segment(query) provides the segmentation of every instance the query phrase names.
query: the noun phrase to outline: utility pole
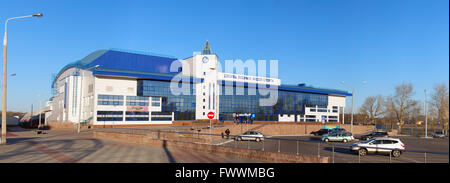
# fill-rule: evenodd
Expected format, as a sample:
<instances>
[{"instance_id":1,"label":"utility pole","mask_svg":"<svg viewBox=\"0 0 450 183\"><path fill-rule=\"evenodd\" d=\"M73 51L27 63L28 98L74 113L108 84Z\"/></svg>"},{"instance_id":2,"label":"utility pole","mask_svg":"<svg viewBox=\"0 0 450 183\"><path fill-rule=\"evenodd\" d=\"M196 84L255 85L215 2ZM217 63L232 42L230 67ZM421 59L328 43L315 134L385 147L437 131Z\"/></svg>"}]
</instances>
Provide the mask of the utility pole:
<instances>
[{"instance_id":1,"label":"utility pole","mask_svg":"<svg viewBox=\"0 0 450 183\"><path fill-rule=\"evenodd\" d=\"M33 116L33 104L31 104L31 109L30 118L30 122L29 126L31 127L33 122L32 118Z\"/></svg>"},{"instance_id":2,"label":"utility pole","mask_svg":"<svg viewBox=\"0 0 450 183\"><path fill-rule=\"evenodd\" d=\"M351 115L351 119L350 132L353 133L353 124L354 108L354 103L355 91L353 87L349 86L347 87L350 87L352 90L352 102ZM362 81L362 84L366 84L368 82L366 81ZM341 84L346 85L344 81L341 81Z\"/></svg>"},{"instance_id":3,"label":"utility pole","mask_svg":"<svg viewBox=\"0 0 450 183\"><path fill-rule=\"evenodd\" d=\"M41 126L41 116L42 112L41 109L42 111L41 99L40 97L39 102L40 106L39 104L39 111L40 109L39 114L39 118L38 131Z\"/></svg>"},{"instance_id":4,"label":"utility pole","mask_svg":"<svg viewBox=\"0 0 450 183\"><path fill-rule=\"evenodd\" d=\"M426 89L424 89L425 97L425 107L424 105L425 111L425 121L424 119L425 123L425 138L427 138L427 131L428 133L427 124L427 113L428 115L427 106L427 98Z\"/></svg>"},{"instance_id":5,"label":"utility pole","mask_svg":"<svg viewBox=\"0 0 450 183\"><path fill-rule=\"evenodd\" d=\"M5 28L3 44L3 69L2 98L2 136L0 144L5 145L6 145L6 132L7 122L6 124L7 116L7 88L7 28L8 22L9 20L25 18L32 17L41 17L44 15L41 13L37 13L39 14L34 14L25 16L15 17L7 19L5 23Z\"/></svg>"}]
</instances>

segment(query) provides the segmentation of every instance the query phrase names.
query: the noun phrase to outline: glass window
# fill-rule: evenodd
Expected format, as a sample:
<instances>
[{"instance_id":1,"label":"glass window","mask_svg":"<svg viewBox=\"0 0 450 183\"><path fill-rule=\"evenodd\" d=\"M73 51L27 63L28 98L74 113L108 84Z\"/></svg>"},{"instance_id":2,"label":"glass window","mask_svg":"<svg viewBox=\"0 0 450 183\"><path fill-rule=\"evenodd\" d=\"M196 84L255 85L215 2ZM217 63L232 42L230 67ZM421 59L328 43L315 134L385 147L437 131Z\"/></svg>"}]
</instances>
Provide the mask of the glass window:
<instances>
[{"instance_id":1,"label":"glass window","mask_svg":"<svg viewBox=\"0 0 450 183\"><path fill-rule=\"evenodd\" d=\"M103 95L99 94L98 97L98 105L123 105L123 96L119 95Z\"/></svg>"},{"instance_id":2,"label":"glass window","mask_svg":"<svg viewBox=\"0 0 450 183\"><path fill-rule=\"evenodd\" d=\"M382 144L382 141L380 140L376 140L372 143L375 144Z\"/></svg>"}]
</instances>

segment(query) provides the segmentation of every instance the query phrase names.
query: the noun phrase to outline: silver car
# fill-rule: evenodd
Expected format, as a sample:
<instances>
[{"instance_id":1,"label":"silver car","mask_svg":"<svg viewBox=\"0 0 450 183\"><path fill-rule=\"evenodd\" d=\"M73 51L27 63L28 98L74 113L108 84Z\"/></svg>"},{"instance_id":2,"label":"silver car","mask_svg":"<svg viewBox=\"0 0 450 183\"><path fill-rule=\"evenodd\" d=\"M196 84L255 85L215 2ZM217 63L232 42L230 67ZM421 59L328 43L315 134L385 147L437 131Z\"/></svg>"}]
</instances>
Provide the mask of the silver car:
<instances>
[{"instance_id":1,"label":"silver car","mask_svg":"<svg viewBox=\"0 0 450 183\"><path fill-rule=\"evenodd\" d=\"M445 134L444 133L440 131L436 131L433 135L434 138L445 138Z\"/></svg>"},{"instance_id":2,"label":"silver car","mask_svg":"<svg viewBox=\"0 0 450 183\"><path fill-rule=\"evenodd\" d=\"M236 136L235 139L235 140L239 141L246 140L253 140L258 142L264 140L264 134L260 133L262 132L254 131L248 131L244 133Z\"/></svg>"},{"instance_id":3,"label":"silver car","mask_svg":"<svg viewBox=\"0 0 450 183\"><path fill-rule=\"evenodd\" d=\"M364 156L368 154L369 153L389 153L394 157L399 157L404 150L405 150L405 145L400 141L401 140L396 138L392 138L378 137L380 138L375 138L367 140L363 142L351 144L350 151L357 152L359 155Z\"/></svg>"}]
</instances>

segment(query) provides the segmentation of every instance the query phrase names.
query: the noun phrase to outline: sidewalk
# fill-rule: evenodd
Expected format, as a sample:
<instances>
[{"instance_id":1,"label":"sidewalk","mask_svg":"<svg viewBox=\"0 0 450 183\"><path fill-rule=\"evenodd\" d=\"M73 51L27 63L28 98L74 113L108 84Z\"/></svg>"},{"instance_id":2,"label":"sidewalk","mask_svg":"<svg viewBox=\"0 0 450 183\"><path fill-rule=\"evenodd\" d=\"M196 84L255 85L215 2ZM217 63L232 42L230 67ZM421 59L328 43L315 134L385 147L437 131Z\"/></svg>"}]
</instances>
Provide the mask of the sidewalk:
<instances>
[{"instance_id":1,"label":"sidewalk","mask_svg":"<svg viewBox=\"0 0 450 183\"><path fill-rule=\"evenodd\" d=\"M118 142L109 140L93 138L91 131L84 131L78 135L75 130L50 130L45 134L36 134L29 130L12 129L10 133L12 136L8 137L6 146L0 146L0 163L199 163L203 162L208 163L226 163L233 162L237 163L248 162L256 162L252 160L245 160L232 157L227 157L198 152L192 152L176 149L169 149L161 147L146 146L129 143Z\"/></svg>"}]
</instances>

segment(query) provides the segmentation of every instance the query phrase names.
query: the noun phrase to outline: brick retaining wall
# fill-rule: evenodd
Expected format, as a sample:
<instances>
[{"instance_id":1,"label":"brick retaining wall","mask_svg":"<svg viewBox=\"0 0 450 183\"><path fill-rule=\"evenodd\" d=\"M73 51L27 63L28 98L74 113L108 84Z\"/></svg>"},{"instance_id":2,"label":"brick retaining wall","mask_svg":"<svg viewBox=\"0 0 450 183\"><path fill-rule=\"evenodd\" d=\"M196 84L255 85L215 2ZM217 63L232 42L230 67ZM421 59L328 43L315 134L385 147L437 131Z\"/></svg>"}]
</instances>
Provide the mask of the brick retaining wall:
<instances>
[{"instance_id":1,"label":"brick retaining wall","mask_svg":"<svg viewBox=\"0 0 450 183\"><path fill-rule=\"evenodd\" d=\"M118 132L94 132L94 137L101 138L105 138L119 141L128 142L147 145L158 146L166 148L177 148L203 152L234 156L241 158L253 159L256 160L280 163L328 163L328 157L319 157L300 155L282 153L245 149L237 148L203 144L192 143L169 140L163 140L155 138L154 135L144 134L116 133Z\"/></svg>"},{"instance_id":2,"label":"brick retaining wall","mask_svg":"<svg viewBox=\"0 0 450 183\"><path fill-rule=\"evenodd\" d=\"M307 135L314 131L321 129L325 125L319 124L298 123L290 124L274 124L268 123L270 124L253 124L245 125L247 124L235 125L226 125L222 127L218 127L211 130L212 134L219 134L227 129L230 129L232 135L236 135L251 129L259 131L264 134L272 136L283 135ZM363 134L375 130L375 126L365 126L353 125L353 134ZM346 124L345 125L341 124L335 124L332 126L336 125L349 131L350 131L350 125ZM201 133L209 133L208 129Z\"/></svg>"},{"instance_id":3,"label":"brick retaining wall","mask_svg":"<svg viewBox=\"0 0 450 183\"><path fill-rule=\"evenodd\" d=\"M47 126L51 127L49 128L52 129L76 129L77 127L74 123L70 122L47 122Z\"/></svg>"}]
</instances>

